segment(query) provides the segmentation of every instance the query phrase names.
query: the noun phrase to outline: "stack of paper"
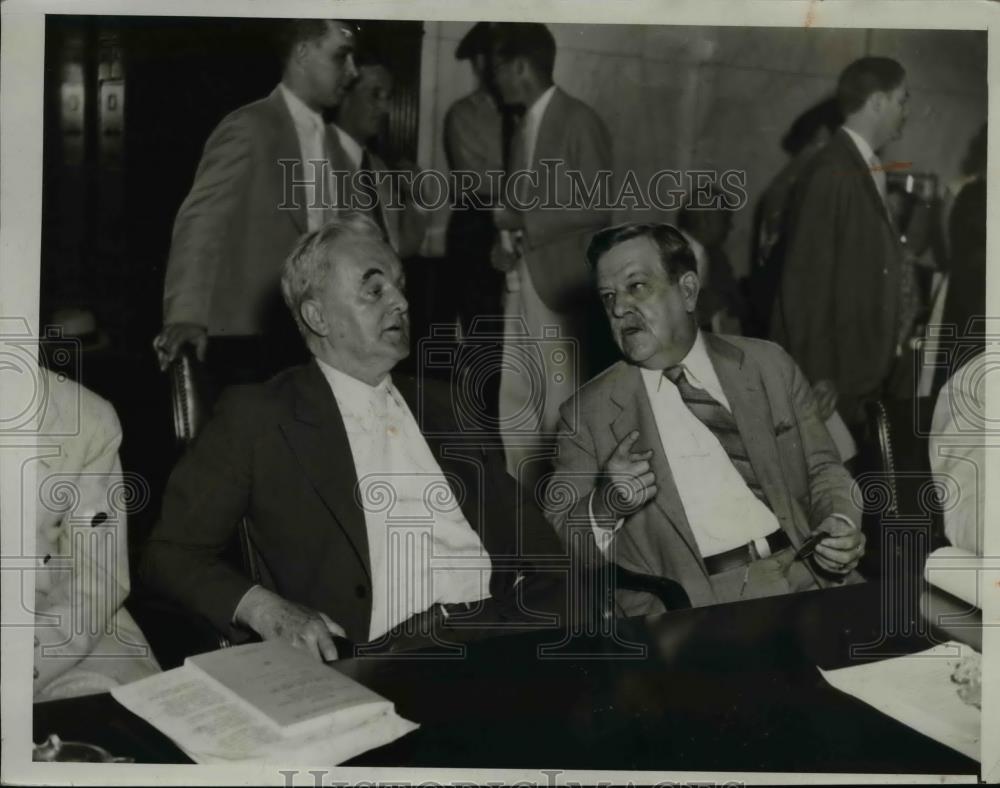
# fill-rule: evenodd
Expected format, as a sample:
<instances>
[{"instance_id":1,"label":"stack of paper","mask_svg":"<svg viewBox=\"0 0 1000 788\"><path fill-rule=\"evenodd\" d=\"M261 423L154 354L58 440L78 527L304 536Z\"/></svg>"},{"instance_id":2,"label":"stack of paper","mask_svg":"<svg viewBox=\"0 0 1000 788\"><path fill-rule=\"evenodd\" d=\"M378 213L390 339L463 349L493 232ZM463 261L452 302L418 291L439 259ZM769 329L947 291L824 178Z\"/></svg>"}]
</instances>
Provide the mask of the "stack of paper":
<instances>
[{"instance_id":1,"label":"stack of paper","mask_svg":"<svg viewBox=\"0 0 1000 788\"><path fill-rule=\"evenodd\" d=\"M403 735L419 727L397 715L391 702L283 641L266 641L190 657L184 666L111 690L117 701L167 735L196 762L294 762L333 766Z\"/></svg>"},{"instance_id":2,"label":"stack of paper","mask_svg":"<svg viewBox=\"0 0 1000 788\"><path fill-rule=\"evenodd\" d=\"M981 712L976 706L965 701L960 693L963 687L954 680L965 660L979 657L974 650L956 642L948 642L925 651L906 656L829 671L819 670L827 682L837 689L861 700L909 727L978 761L980 757Z\"/></svg>"}]
</instances>

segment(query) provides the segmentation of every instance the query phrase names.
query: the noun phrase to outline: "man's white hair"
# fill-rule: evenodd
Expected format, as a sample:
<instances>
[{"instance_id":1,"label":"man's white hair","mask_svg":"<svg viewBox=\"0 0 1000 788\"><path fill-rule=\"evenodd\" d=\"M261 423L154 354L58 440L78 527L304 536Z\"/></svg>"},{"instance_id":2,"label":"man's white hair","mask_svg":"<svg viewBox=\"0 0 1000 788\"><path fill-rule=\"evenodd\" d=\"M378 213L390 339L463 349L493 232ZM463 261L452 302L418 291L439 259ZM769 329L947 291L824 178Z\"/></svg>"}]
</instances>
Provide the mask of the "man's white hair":
<instances>
[{"instance_id":1,"label":"man's white hair","mask_svg":"<svg viewBox=\"0 0 1000 788\"><path fill-rule=\"evenodd\" d=\"M322 288L337 257L333 249L337 244L354 239L385 243L385 236L376 223L363 212L345 212L321 227L302 236L284 263L281 280L281 289L284 301L291 311L301 335L308 340L311 332L301 317L301 306L305 300L315 296Z\"/></svg>"}]
</instances>

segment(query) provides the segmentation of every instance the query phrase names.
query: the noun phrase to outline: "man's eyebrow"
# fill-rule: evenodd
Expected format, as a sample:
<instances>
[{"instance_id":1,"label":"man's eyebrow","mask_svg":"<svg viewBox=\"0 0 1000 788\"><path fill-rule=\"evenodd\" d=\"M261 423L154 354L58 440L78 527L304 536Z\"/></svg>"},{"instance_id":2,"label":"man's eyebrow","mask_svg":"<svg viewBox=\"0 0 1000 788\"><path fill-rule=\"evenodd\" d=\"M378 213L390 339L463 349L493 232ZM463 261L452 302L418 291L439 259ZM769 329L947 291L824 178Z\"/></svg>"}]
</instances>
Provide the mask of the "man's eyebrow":
<instances>
[{"instance_id":1,"label":"man's eyebrow","mask_svg":"<svg viewBox=\"0 0 1000 788\"><path fill-rule=\"evenodd\" d=\"M368 281L372 277L378 275L384 276L384 271L380 268L374 267L366 270L363 274L361 280L363 284Z\"/></svg>"}]
</instances>

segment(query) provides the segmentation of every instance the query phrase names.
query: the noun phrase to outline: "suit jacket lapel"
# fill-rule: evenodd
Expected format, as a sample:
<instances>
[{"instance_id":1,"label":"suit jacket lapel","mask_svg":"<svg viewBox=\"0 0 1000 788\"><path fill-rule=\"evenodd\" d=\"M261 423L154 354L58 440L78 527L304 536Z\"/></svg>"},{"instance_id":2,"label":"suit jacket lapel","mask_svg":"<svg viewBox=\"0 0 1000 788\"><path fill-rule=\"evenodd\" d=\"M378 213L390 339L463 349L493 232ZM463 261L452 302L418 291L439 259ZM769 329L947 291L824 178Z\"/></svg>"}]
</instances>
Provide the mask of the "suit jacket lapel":
<instances>
[{"instance_id":1,"label":"suit jacket lapel","mask_svg":"<svg viewBox=\"0 0 1000 788\"><path fill-rule=\"evenodd\" d=\"M533 159L530 165L533 170L540 170L539 160L549 157L564 156L566 152L561 150L559 141L563 131L565 112L566 95L557 86L551 97L540 122L533 154Z\"/></svg>"},{"instance_id":2,"label":"suit jacket lapel","mask_svg":"<svg viewBox=\"0 0 1000 788\"><path fill-rule=\"evenodd\" d=\"M850 163L849 168L852 172L856 169L862 178L863 186L874 203L875 208L890 227L893 233L897 234L897 228L885 202L880 194L871 174L871 165L865 161L857 147L846 131L839 129L833 143L840 145L846 161Z\"/></svg>"},{"instance_id":3,"label":"suit jacket lapel","mask_svg":"<svg viewBox=\"0 0 1000 788\"><path fill-rule=\"evenodd\" d=\"M276 144L275 159L275 186L271 194L278 195L289 195L289 201L297 201L298 207L294 209L283 209L300 233L306 232L308 224L307 219L307 206L301 190L290 191L293 171L298 179L304 177L301 148L293 120L279 86L272 91L266 100L274 119ZM286 171L280 163L282 160L300 163L298 168Z\"/></svg>"},{"instance_id":4,"label":"suit jacket lapel","mask_svg":"<svg viewBox=\"0 0 1000 788\"><path fill-rule=\"evenodd\" d=\"M638 367L629 366L625 373L621 376L610 398L620 410L609 425L617 443L634 430L639 430L640 438L635 445L634 451L653 449L651 464L658 490L654 503L688 546L694 558L704 571L704 563L683 507L660 437L659 432Z\"/></svg>"},{"instance_id":5,"label":"suit jacket lapel","mask_svg":"<svg viewBox=\"0 0 1000 788\"><path fill-rule=\"evenodd\" d=\"M747 363L743 351L716 335L704 334L709 356L730 405L752 467L772 509L780 523L788 522L791 515L787 494L787 486L782 475L769 402L758 371Z\"/></svg>"},{"instance_id":6,"label":"suit jacket lapel","mask_svg":"<svg viewBox=\"0 0 1000 788\"><path fill-rule=\"evenodd\" d=\"M295 418L282 425L282 429L306 476L340 527L344 530L365 570L370 580L371 576L369 548L364 512L356 500L357 475L346 431L336 401L322 372L314 360L299 371L295 389Z\"/></svg>"}]
</instances>

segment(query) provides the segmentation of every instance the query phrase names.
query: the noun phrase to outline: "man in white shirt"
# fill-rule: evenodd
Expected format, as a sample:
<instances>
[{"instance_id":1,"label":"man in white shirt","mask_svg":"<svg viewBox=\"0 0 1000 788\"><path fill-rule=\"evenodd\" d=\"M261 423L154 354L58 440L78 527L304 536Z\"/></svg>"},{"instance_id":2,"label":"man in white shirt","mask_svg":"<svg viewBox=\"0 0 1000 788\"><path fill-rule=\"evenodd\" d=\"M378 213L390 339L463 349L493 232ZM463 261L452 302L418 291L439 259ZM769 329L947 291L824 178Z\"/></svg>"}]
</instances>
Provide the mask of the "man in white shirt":
<instances>
[{"instance_id":1,"label":"man in white shirt","mask_svg":"<svg viewBox=\"0 0 1000 788\"><path fill-rule=\"evenodd\" d=\"M598 232L587 251L612 332L625 358L588 383L562 408L549 518L565 542L585 546L594 544L609 560L635 572L669 578L682 586L694 606L804 590L859 577L853 570L865 550L859 512L852 496L852 483L818 414L812 390L790 358L778 346L758 340L700 333L695 316L700 285L694 255L681 234L670 225L626 224ZM617 597L622 613L632 615L663 610L649 595L619 590ZM809 560L795 559L796 550L818 530L824 533Z\"/></svg>"},{"instance_id":2,"label":"man in white shirt","mask_svg":"<svg viewBox=\"0 0 1000 788\"><path fill-rule=\"evenodd\" d=\"M164 326L154 343L163 368L173 360L182 346L192 345L221 383L261 379L289 362L282 354L298 345L280 302L278 283L282 263L301 233L318 228L335 211L336 199L330 179L330 142L321 114L338 103L356 72L353 62L355 32L351 24L334 20L286 20L278 24L283 52L283 71L280 83L268 97L236 109L222 120L207 140L191 189L176 215L164 286Z\"/></svg>"},{"instance_id":3,"label":"man in white shirt","mask_svg":"<svg viewBox=\"0 0 1000 788\"><path fill-rule=\"evenodd\" d=\"M846 121L829 142L806 166L791 196L784 264L771 322L771 336L786 348L810 381L829 398L835 398L843 420L857 432L864 422L864 401L881 397L897 365L911 321L900 233L886 205L886 169L892 166L877 155L901 135L908 113L908 92L904 68L891 58L864 57L850 64L840 75L836 97Z\"/></svg>"},{"instance_id":4,"label":"man in white shirt","mask_svg":"<svg viewBox=\"0 0 1000 788\"><path fill-rule=\"evenodd\" d=\"M260 385L233 388L223 396L210 422L172 474L165 493L161 519L150 538L144 558L145 577L152 588L208 618L232 639L243 639L249 629L264 638L283 638L323 659L336 658L335 635L360 643L395 637L400 631L433 637L442 622L456 637L471 636L454 617L494 633L532 616L521 609L559 605L554 578L534 570L535 558L559 552L558 539L535 505L522 501L502 466L501 452L462 436L447 387L390 374L409 351L409 319L401 263L367 215L347 214L304 236L286 261L281 289L313 359ZM251 537L263 568L259 586L223 558L242 517L249 519Z\"/></svg>"}]
</instances>

